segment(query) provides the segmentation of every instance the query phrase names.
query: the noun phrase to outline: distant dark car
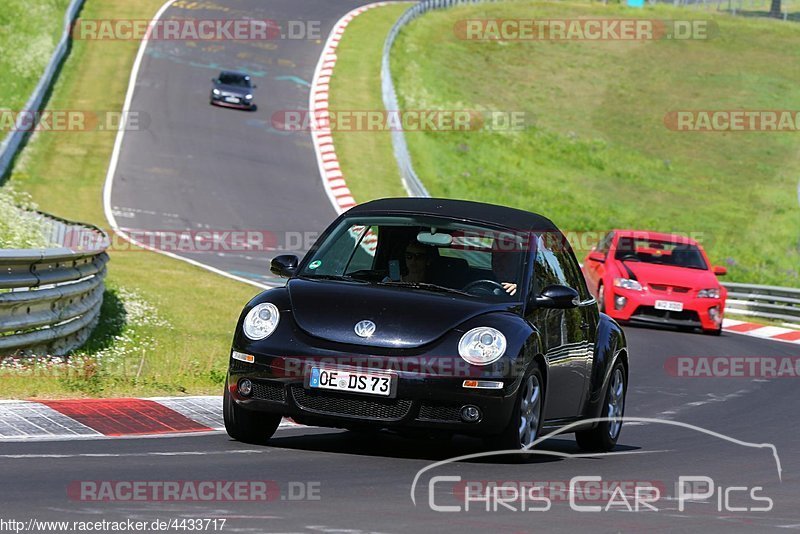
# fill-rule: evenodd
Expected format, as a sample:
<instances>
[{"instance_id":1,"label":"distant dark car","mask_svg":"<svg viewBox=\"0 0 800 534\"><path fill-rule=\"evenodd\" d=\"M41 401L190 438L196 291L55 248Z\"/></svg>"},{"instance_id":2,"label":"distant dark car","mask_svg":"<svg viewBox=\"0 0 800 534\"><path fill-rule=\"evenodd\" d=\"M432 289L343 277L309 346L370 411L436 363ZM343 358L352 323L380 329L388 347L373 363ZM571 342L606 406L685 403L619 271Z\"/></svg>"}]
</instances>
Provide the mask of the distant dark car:
<instances>
[{"instance_id":1,"label":"distant dark car","mask_svg":"<svg viewBox=\"0 0 800 534\"><path fill-rule=\"evenodd\" d=\"M224 396L224 420L228 435L243 442L264 443L272 436L284 415L306 425L361 429L365 427L469 434L485 437L493 449L520 449L531 444L542 432L589 418L623 416L628 373L628 351L624 334L614 321L600 312L586 286L577 261L563 234L547 218L524 211L486 204L454 200L405 198L377 200L351 208L330 225L301 262L295 255L282 255L272 259L271 272L289 278L285 287L266 290L246 304L235 330ZM578 445L587 450L610 450L616 445L622 421L588 422L576 428Z\"/></svg>"},{"instance_id":2,"label":"distant dark car","mask_svg":"<svg viewBox=\"0 0 800 534\"><path fill-rule=\"evenodd\" d=\"M210 96L210 104L247 109L256 109L255 105L253 91L257 86L253 84L249 75L240 72L226 71L222 71L218 78L212 79L213 85Z\"/></svg>"}]
</instances>

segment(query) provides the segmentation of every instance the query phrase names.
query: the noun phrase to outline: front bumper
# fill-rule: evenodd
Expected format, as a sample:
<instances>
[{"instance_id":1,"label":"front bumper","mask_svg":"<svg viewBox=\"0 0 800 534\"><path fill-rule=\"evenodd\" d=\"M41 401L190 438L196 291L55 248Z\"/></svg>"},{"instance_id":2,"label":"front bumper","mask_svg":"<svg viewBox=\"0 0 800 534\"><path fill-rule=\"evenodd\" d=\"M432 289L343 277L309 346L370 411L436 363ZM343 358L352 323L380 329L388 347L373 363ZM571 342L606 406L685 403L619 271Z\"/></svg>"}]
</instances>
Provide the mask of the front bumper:
<instances>
[{"instance_id":1,"label":"front bumper","mask_svg":"<svg viewBox=\"0 0 800 534\"><path fill-rule=\"evenodd\" d=\"M718 330L721 326L724 313L724 298L697 298L690 292L685 294L675 293L669 294L652 291L636 291L612 287L606 297L606 313L616 320L650 324L659 324L695 328L700 328L704 330ZM656 301L665 301L680 302L682 306L682 311L676 311L656 309ZM618 308L617 297L625 297L625 303L622 307Z\"/></svg>"},{"instance_id":2,"label":"front bumper","mask_svg":"<svg viewBox=\"0 0 800 534\"><path fill-rule=\"evenodd\" d=\"M462 387L467 376L435 376L421 372L402 370L400 358L381 359L382 365L369 368L360 367L360 371L391 372L397 384L393 398L355 393L306 388L304 378L313 366L337 367L332 363L319 364L319 359L296 357L292 358L276 357L260 354L252 364L231 359L226 385L234 402L244 409L281 414L303 424L343 428L369 427L396 429L424 429L476 435L492 435L501 432L509 421L515 400L518 380L498 377L505 385L502 389L472 389ZM476 406L482 414L477 422L466 422L461 419L461 408L466 405ZM238 394L237 383L247 377L253 384L252 392L247 398ZM486 380L486 375L479 375L476 379Z\"/></svg>"},{"instance_id":3,"label":"front bumper","mask_svg":"<svg viewBox=\"0 0 800 534\"><path fill-rule=\"evenodd\" d=\"M211 92L210 99L212 104L226 107L230 107L244 109L251 109L254 105L253 99L247 100L244 98L238 98L238 102L229 102L225 100L226 96L220 95L215 95Z\"/></svg>"}]
</instances>

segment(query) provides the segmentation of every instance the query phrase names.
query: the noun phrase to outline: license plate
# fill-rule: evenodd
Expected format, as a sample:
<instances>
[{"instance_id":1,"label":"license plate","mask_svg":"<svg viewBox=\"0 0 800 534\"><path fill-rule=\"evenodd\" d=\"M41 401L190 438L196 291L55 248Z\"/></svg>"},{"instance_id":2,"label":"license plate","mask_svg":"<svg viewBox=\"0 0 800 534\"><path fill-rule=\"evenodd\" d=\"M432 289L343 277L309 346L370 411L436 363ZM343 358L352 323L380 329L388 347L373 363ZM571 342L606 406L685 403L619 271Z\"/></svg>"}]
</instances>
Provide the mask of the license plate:
<instances>
[{"instance_id":1,"label":"license plate","mask_svg":"<svg viewBox=\"0 0 800 534\"><path fill-rule=\"evenodd\" d=\"M679 302L662 300L657 300L655 303L655 308L659 310L676 311L678 312L683 310L683 303Z\"/></svg>"},{"instance_id":2,"label":"license plate","mask_svg":"<svg viewBox=\"0 0 800 534\"><path fill-rule=\"evenodd\" d=\"M227 102L232 103L238 103L239 101L239 99L235 97L226 97L223 99Z\"/></svg>"},{"instance_id":3,"label":"license plate","mask_svg":"<svg viewBox=\"0 0 800 534\"><path fill-rule=\"evenodd\" d=\"M393 380L393 375L361 372L348 370L313 367L311 371L308 387L312 389L326 389L384 396L390 396L392 392Z\"/></svg>"}]
</instances>

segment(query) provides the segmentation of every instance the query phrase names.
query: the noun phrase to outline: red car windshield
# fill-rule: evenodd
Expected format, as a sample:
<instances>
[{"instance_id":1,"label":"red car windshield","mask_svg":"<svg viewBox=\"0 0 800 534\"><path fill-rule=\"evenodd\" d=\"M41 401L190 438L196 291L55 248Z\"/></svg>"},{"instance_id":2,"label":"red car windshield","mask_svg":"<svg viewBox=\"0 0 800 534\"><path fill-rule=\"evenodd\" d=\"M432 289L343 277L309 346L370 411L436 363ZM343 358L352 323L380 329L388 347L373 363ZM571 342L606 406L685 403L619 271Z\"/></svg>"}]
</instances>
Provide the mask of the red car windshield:
<instances>
[{"instance_id":1,"label":"red car windshield","mask_svg":"<svg viewBox=\"0 0 800 534\"><path fill-rule=\"evenodd\" d=\"M688 243L626 237L621 237L618 242L614 259L626 261L636 261L655 264L660 264L679 267L705 270L709 269L698 246Z\"/></svg>"}]
</instances>

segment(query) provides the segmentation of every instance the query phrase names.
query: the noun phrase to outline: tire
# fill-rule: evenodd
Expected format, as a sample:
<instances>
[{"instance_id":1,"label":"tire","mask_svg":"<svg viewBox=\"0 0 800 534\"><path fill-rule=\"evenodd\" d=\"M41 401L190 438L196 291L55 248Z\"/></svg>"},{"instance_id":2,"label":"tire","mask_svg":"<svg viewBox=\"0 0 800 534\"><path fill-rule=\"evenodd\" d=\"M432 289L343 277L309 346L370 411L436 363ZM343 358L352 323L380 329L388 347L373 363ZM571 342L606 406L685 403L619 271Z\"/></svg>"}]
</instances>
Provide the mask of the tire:
<instances>
[{"instance_id":1,"label":"tire","mask_svg":"<svg viewBox=\"0 0 800 534\"><path fill-rule=\"evenodd\" d=\"M522 380L508 425L500 434L493 436L487 440L489 447L493 450L521 450L525 448L530 448L531 443L540 437L544 414L545 388L541 370L538 364L533 364ZM523 459L524 455L515 455L515 459Z\"/></svg>"},{"instance_id":2,"label":"tire","mask_svg":"<svg viewBox=\"0 0 800 534\"><path fill-rule=\"evenodd\" d=\"M720 336L722 332L722 328L721 327L717 329L705 329L703 330L703 334L715 336Z\"/></svg>"},{"instance_id":3,"label":"tire","mask_svg":"<svg viewBox=\"0 0 800 534\"><path fill-rule=\"evenodd\" d=\"M579 447L583 450L589 452L607 452L614 449L620 434L623 421L602 421L592 429L576 432L576 440ZM625 399L627 388L627 380L624 365L618 360L613 367L604 397L604 406L600 416L608 418L615 417L624 417Z\"/></svg>"},{"instance_id":4,"label":"tire","mask_svg":"<svg viewBox=\"0 0 800 534\"><path fill-rule=\"evenodd\" d=\"M600 313L605 313L605 303L604 290L602 282L598 284L597 297L598 309Z\"/></svg>"},{"instance_id":5,"label":"tire","mask_svg":"<svg viewBox=\"0 0 800 534\"><path fill-rule=\"evenodd\" d=\"M228 435L233 439L241 442L255 444L266 444L276 431L282 419L282 415L245 410L236 404L226 386L223 397L223 415L225 428Z\"/></svg>"}]
</instances>

